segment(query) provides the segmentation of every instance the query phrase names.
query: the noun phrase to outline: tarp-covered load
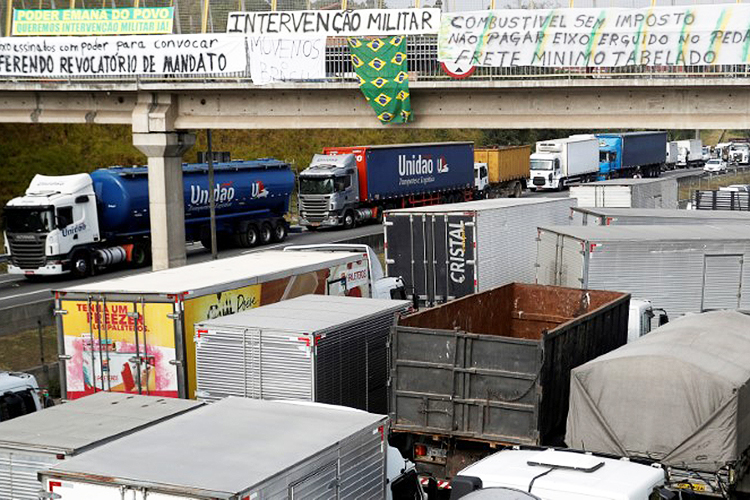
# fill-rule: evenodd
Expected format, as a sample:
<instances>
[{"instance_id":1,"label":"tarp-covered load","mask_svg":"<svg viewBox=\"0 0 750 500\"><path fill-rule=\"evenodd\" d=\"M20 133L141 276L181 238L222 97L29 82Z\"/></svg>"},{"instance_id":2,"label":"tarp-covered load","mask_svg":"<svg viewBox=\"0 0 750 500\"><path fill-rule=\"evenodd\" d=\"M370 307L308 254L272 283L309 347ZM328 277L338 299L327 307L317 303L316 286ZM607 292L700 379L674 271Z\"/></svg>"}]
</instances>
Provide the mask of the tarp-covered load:
<instances>
[{"instance_id":1,"label":"tarp-covered load","mask_svg":"<svg viewBox=\"0 0 750 500\"><path fill-rule=\"evenodd\" d=\"M580 366L572 371L566 442L569 447L636 458L649 458L671 466L713 473L726 463L737 459L750 443L750 317L734 311L717 311L682 317L631 343Z\"/></svg>"}]
</instances>

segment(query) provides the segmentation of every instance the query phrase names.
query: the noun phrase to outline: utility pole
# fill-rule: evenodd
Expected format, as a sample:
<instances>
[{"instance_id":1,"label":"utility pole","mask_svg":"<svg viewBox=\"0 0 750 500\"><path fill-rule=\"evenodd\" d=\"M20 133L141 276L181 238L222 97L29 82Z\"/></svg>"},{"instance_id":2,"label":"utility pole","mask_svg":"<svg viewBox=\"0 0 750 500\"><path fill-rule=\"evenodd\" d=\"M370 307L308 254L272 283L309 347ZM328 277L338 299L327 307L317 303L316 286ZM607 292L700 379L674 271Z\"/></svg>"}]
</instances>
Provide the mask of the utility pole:
<instances>
[{"instance_id":1,"label":"utility pole","mask_svg":"<svg viewBox=\"0 0 750 500\"><path fill-rule=\"evenodd\" d=\"M218 258L216 229L215 196L214 165L213 167L212 136L211 129L206 129L207 137L208 174L209 194L210 227L211 251L213 261Z\"/></svg>"}]
</instances>

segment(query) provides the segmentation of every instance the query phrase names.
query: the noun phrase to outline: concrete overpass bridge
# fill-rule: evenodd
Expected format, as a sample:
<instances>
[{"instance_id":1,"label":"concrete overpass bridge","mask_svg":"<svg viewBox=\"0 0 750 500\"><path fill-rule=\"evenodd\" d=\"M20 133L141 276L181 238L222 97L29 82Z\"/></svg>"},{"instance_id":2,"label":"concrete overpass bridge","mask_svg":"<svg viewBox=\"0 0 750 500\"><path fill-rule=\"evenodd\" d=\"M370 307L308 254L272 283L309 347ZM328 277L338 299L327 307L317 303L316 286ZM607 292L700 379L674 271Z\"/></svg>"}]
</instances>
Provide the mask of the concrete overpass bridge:
<instances>
[{"instance_id":1,"label":"concrete overpass bridge","mask_svg":"<svg viewBox=\"0 0 750 500\"><path fill-rule=\"evenodd\" d=\"M327 47L327 76L324 81L276 84L259 87L252 84L249 73L228 79L192 79L134 78L117 80L87 78L63 80L32 79L0 81L0 123L80 123L123 124L132 125L134 145L148 157L154 269L184 265L185 259L181 161L183 153L195 143L194 129L383 128L360 92L348 58L344 39ZM750 74L747 66L671 68L626 68L589 72L576 69L480 68L470 78L455 81L442 71L435 58L436 38L414 37L409 46L411 102L416 121L404 126L414 128L563 128L585 129L646 128L692 129L707 128L750 129Z\"/></svg>"}]
</instances>

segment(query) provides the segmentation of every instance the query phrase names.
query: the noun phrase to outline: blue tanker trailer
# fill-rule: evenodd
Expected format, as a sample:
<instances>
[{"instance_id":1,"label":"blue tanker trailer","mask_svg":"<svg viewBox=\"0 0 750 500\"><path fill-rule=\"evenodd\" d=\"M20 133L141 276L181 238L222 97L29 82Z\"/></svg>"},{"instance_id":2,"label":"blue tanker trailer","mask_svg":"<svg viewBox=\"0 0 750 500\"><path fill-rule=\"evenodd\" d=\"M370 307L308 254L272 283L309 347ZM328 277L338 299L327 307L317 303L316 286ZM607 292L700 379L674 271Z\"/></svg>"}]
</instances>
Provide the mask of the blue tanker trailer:
<instances>
[{"instance_id":1,"label":"blue tanker trailer","mask_svg":"<svg viewBox=\"0 0 750 500\"><path fill-rule=\"evenodd\" d=\"M4 211L6 245L9 255L8 272L30 276L72 273L83 276L101 268L122 263L142 265L148 261L150 246L150 224L147 167L112 167L85 174L62 176L35 176L24 196L10 200ZM284 216L288 211L290 198L294 185L294 176L288 164L274 159L262 159L253 161L234 161L215 164L215 197L217 234L221 240L233 239L237 245L248 247L286 239L288 228ZM207 176L208 165L204 164L183 164L183 172L186 240L201 241L207 248L210 244L209 219L210 193Z\"/></svg>"}]
</instances>

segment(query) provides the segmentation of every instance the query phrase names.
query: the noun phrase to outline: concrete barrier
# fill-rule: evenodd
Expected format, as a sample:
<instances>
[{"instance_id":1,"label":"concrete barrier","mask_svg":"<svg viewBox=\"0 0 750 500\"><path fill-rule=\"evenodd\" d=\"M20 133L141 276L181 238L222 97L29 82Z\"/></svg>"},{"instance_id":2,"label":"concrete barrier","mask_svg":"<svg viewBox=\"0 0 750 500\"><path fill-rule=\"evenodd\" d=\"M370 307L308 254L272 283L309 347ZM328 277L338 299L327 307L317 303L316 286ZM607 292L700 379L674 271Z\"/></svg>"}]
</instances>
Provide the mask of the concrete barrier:
<instances>
[{"instance_id":1,"label":"concrete barrier","mask_svg":"<svg viewBox=\"0 0 750 500\"><path fill-rule=\"evenodd\" d=\"M0 337L38 328L40 326L45 327L54 325L53 309L54 305L52 298L35 302L6 308L0 309Z\"/></svg>"}]
</instances>

